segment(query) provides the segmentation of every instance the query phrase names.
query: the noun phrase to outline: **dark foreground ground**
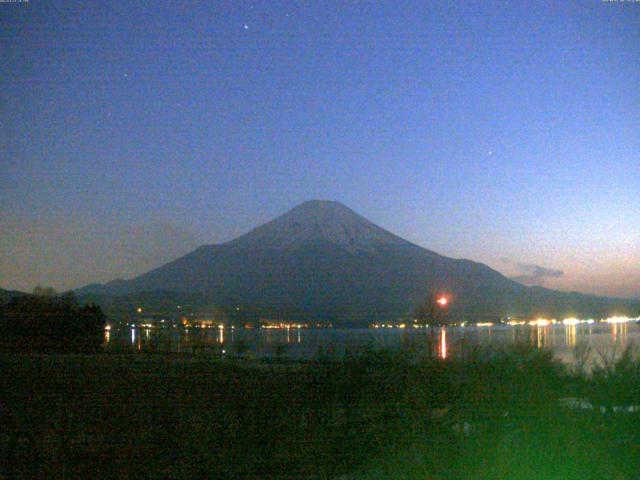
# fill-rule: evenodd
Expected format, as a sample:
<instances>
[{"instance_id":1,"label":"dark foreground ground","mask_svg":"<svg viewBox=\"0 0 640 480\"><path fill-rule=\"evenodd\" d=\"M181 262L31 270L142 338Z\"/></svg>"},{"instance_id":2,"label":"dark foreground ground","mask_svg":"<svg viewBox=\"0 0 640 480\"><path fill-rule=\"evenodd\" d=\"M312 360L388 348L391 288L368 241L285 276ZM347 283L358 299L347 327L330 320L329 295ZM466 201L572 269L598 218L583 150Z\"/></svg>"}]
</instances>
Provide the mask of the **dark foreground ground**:
<instances>
[{"instance_id":1,"label":"dark foreground ground","mask_svg":"<svg viewBox=\"0 0 640 480\"><path fill-rule=\"evenodd\" d=\"M588 375L559 366L547 352L518 347L507 351L462 352L456 360L419 359L407 352L398 353L362 351L339 361L327 359L301 364L149 354L49 355L1 355L0 360L0 478L243 478L321 478L412 479L640 479L640 411L628 411L640 403L640 362L629 352L615 366L612 361Z\"/></svg>"}]
</instances>

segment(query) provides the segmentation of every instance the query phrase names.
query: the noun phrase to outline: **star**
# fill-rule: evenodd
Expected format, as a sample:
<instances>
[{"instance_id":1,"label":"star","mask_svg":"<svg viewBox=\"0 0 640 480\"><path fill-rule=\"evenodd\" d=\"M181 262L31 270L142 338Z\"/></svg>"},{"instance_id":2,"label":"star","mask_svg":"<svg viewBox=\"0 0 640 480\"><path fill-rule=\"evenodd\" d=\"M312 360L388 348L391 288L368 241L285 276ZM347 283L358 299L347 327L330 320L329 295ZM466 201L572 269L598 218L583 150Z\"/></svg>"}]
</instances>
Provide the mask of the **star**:
<instances>
[{"instance_id":1,"label":"star","mask_svg":"<svg viewBox=\"0 0 640 480\"><path fill-rule=\"evenodd\" d=\"M248 30L249 28L250 27L246 24L244 24L244 30Z\"/></svg>"}]
</instances>

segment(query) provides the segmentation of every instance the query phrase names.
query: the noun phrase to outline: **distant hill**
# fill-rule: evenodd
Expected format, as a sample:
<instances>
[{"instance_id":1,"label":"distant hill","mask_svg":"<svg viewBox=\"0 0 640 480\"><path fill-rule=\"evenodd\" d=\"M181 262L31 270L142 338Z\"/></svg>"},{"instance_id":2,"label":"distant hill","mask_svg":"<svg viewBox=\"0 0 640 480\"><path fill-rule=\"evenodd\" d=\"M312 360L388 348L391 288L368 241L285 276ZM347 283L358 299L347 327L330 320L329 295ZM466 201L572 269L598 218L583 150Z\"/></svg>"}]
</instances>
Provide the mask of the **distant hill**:
<instances>
[{"instance_id":1,"label":"distant hill","mask_svg":"<svg viewBox=\"0 0 640 480\"><path fill-rule=\"evenodd\" d=\"M106 297L139 295L145 292L175 292L179 295L199 295L221 305L239 303L297 312L310 318L330 319L339 325L357 325L408 315L433 292L447 293L452 299L447 315L449 319L483 320L509 316L604 316L635 313L638 305L628 300L554 291L539 287L528 287L509 279L486 265L468 260L448 258L409 242L375 225L340 203L328 201L309 201L240 237L224 244L203 246L176 260L131 280L119 280L102 285L91 285L77 291L79 296Z\"/></svg>"},{"instance_id":2,"label":"distant hill","mask_svg":"<svg viewBox=\"0 0 640 480\"><path fill-rule=\"evenodd\" d=\"M18 291L9 290L1 289L0 287L0 303L4 303L8 302L11 298L16 297L27 295L26 293Z\"/></svg>"}]
</instances>

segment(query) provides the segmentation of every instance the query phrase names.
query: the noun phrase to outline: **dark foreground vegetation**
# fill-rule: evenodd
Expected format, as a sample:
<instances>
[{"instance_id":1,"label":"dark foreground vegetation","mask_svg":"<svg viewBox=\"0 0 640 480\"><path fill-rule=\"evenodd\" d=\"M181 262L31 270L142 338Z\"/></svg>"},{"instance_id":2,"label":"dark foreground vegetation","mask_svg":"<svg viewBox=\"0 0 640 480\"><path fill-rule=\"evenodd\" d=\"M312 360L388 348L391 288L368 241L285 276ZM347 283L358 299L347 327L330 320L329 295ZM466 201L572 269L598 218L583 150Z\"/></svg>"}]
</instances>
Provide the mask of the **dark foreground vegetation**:
<instances>
[{"instance_id":1,"label":"dark foreground vegetation","mask_svg":"<svg viewBox=\"0 0 640 480\"><path fill-rule=\"evenodd\" d=\"M5 303L0 302L0 350L37 353L88 353L100 351L104 340L104 330L106 318L98 305L81 306L72 293L58 295L53 289L37 287L32 295L14 296Z\"/></svg>"},{"instance_id":2,"label":"dark foreground vegetation","mask_svg":"<svg viewBox=\"0 0 640 480\"><path fill-rule=\"evenodd\" d=\"M549 352L520 347L499 351L459 350L452 360L442 361L431 357L419 358L410 352L360 351L341 360L323 358L306 364L154 354L40 355L1 355L0 445L2 452L1 478L234 478L493 479L636 479L640 470L640 413L632 407L640 403L640 363L630 350L616 362L605 361L588 374L581 367L567 369L553 361Z\"/></svg>"}]
</instances>

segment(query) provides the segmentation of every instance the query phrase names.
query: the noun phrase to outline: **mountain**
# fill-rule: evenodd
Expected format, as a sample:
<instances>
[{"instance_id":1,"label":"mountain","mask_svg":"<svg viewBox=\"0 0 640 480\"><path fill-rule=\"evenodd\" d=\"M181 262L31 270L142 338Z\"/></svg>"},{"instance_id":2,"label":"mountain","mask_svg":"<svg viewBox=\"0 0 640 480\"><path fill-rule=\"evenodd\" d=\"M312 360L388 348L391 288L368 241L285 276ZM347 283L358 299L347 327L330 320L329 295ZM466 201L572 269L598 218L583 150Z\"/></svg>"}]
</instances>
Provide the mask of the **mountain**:
<instances>
[{"instance_id":1,"label":"mountain","mask_svg":"<svg viewBox=\"0 0 640 480\"><path fill-rule=\"evenodd\" d=\"M336 324L357 325L409 315L433 292L447 293L452 300L447 313L449 319L485 320L508 316L568 315L607 316L616 313L631 313L635 307L630 301L554 291L538 287L527 287L507 278L485 265L473 261L448 258L409 242L372 223L340 203L329 201L308 201L279 217L225 244L201 246L185 256L131 280L118 280L102 285L92 285L76 291L77 295L129 296L152 292L180 292L185 295L200 295L219 305L241 304L258 306L283 311L295 311L310 319L329 319Z\"/></svg>"},{"instance_id":2,"label":"mountain","mask_svg":"<svg viewBox=\"0 0 640 480\"><path fill-rule=\"evenodd\" d=\"M27 294L19 291L8 290L2 289L0 287L0 304L8 302L11 298L16 297L23 296Z\"/></svg>"}]
</instances>

